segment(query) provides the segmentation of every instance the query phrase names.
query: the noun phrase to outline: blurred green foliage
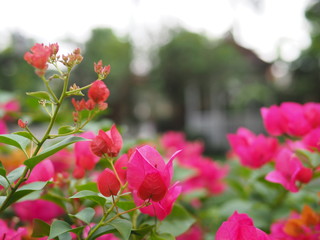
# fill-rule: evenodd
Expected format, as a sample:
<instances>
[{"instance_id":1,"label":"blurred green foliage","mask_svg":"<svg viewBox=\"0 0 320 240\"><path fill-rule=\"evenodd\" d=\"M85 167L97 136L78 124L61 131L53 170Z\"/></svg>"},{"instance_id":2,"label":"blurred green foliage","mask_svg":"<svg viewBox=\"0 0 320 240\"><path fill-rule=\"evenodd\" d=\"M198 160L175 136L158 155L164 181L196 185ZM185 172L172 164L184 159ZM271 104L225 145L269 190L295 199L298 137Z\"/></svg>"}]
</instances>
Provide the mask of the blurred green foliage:
<instances>
[{"instance_id":1,"label":"blurred green foliage","mask_svg":"<svg viewBox=\"0 0 320 240\"><path fill-rule=\"evenodd\" d=\"M93 68L93 63L102 60L104 65L111 64L111 73L106 82L111 92L109 103L108 115L114 122L129 124L147 120L155 122L158 130L175 129L184 130L185 119L187 91L191 89L198 98L199 111L216 110L221 110L225 112L249 110L255 111L261 107L279 103L283 101L292 101L303 102L320 100L317 87L320 81L319 69L320 47L320 4L316 2L306 13L306 17L310 22L312 27L310 47L304 51L298 59L291 63L284 63L289 68L286 76L289 80L289 84L279 87L279 79L272 75L272 67L276 64L262 61L254 52L239 45L231 33L220 39L211 39L204 35L191 32L180 28L169 30L169 37L167 42L150 52L151 59L151 69L148 74L141 76L132 71L131 64L135 61L133 52L135 47L128 36L119 37L113 30L101 28L93 29L90 38L84 44L82 51L84 58L83 62L74 71L72 81L76 81L79 86L92 82L97 78ZM23 55L36 42L16 33L12 35L10 45L0 51L0 89L21 95L38 85L40 89L39 79L34 73L33 69L23 60ZM30 107L36 106L37 102L28 97L21 104Z\"/></svg>"}]
</instances>

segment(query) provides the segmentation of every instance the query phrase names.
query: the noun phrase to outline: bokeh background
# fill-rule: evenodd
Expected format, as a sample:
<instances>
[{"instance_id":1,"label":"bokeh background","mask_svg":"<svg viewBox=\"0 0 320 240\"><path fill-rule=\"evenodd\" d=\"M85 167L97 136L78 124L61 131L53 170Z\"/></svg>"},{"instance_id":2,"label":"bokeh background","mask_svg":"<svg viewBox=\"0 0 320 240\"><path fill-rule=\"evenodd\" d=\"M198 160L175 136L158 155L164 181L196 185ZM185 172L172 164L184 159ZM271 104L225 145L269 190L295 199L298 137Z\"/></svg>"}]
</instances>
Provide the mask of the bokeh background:
<instances>
[{"instance_id":1,"label":"bokeh background","mask_svg":"<svg viewBox=\"0 0 320 240\"><path fill-rule=\"evenodd\" d=\"M66 54L77 47L81 48L85 60L74 70L72 80L80 86L95 81L96 75L93 70L93 64L102 58L104 64L111 64L111 72L106 82L111 92L108 112L104 115L100 116L100 120L109 119L123 126L128 136L146 138L153 137L157 134L169 130L185 131L189 138L201 138L205 140L208 151L214 153L222 153L229 148L225 135L236 130L239 126L244 126L257 133L264 132L260 115L260 108L285 101L294 101L302 103L309 101L319 102L320 64L320 1L302 0L201 0L197 1L167 0L95 0L87 1L63 0L47 1L34 0L24 1L5 1L1 2L0 30L0 102L11 97L19 98L25 112L37 106L37 103L25 96L25 92L42 89L35 72L23 59L23 55L36 41L47 44L57 42L61 47L61 52ZM36 114L29 117L36 123L41 123L41 116Z\"/></svg>"}]
</instances>

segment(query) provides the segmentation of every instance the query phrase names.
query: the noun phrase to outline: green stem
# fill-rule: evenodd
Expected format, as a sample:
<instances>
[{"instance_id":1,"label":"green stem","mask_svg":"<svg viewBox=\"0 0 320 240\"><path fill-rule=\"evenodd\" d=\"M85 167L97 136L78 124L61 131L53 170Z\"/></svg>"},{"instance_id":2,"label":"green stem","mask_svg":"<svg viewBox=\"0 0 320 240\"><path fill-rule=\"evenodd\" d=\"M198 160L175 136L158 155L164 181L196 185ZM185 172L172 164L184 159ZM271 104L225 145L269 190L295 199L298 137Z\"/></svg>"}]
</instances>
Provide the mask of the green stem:
<instances>
[{"instance_id":1,"label":"green stem","mask_svg":"<svg viewBox=\"0 0 320 240\"><path fill-rule=\"evenodd\" d=\"M31 135L34 140L36 144L40 144L38 143L40 142L30 130L27 125L26 128L27 132Z\"/></svg>"},{"instance_id":2,"label":"green stem","mask_svg":"<svg viewBox=\"0 0 320 240\"><path fill-rule=\"evenodd\" d=\"M49 82L43 75L41 78L43 81L48 91L55 101L58 102L58 99L54 92L52 90L49 84Z\"/></svg>"},{"instance_id":3,"label":"green stem","mask_svg":"<svg viewBox=\"0 0 320 240\"><path fill-rule=\"evenodd\" d=\"M76 90L71 90L66 92L67 95L72 95L74 93L87 89L91 87L92 83L90 84L80 88L74 89Z\"/></svg>"},{"instance_id":4,"label":"green stem","mask_svg":"<svg viewBox=\"0 0 320 240\"><path fill-rule=\"evenodd\" d=\"M102 226L104 226L111 222L122 215L123 215L130 212L137 210L141 208L149 205L151 203L144 202L143 204L132 209L130 209L126 211L119 213L116 214L116 215L105 222L104 222L109 214L111 212L115 205L113 204L108 210L108 211L103 217L100 221L93 229L88 235L88 237L84 240L89 240L92 235ZM119 199L118 197L117 200Z\"/></svg>"},{"instance_id":5,"label":"green stem","mask_svg":"<svg viewBox=\"0 0 320 240\"><path fill-rule=\"evenodd\" d=\"M57 101L55 110L52 117L51 116L50 122L46 131L41 141L39 141L35 150L32 155L32 157L36 156L40 150L45 141L49 138L50 133L52 129L56 119L63 100L65 99L67 89L70 71L69 69L67 76L64 80L64 84L62 92L60 97L58 100L57 98L49 85L47 80L43 77L42 78L48 90L52 95L55 99ZM32 170L28 167L26 167L22 175L19 179L17 183L15 185L11 190L9 194L5 200L2 204L0 209L0 213L6 209L11 204L8 204L14 194L22 183L27 180L26 175L27 177L28 172Z\"/></svg>"}]
</instances>

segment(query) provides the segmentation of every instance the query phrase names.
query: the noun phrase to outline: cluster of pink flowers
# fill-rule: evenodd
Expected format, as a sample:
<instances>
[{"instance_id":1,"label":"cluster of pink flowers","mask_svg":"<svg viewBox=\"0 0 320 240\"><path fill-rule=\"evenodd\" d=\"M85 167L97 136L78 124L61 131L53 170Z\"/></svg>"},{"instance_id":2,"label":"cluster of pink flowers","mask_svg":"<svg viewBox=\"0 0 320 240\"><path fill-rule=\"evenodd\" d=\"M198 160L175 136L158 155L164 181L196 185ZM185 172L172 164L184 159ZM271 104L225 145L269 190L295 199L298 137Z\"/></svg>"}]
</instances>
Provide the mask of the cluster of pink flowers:
<instances>
[{"instance_id":1,"label":"cluster of pink flowers","mask_svg":"<svg viewBox=\"0 0 320 240\"><path fill-rule=\"evenodd\" d=\"M240 128L236 134L228 134L228 139L233 151L240 159L241 164L254 169L259 168L270 162L275 162L275 170L266 175L266 180L281 184L286 189L292 192L298 192L298 183L308 183L312 178L314 172L317 166L305 166L301 160L297 156L296 151L300 149L305 149L311 151L320 151L320 104L314 103L301 104L290 102L285 102L278 106L274 105L268 108L262 108L261 112L265 128L272 137L267 137L261 134L257 136L250 131L244 128ZM279 143L277 136L291 136L285 142Z\"/></svg>"},{"instance_id":2,"label":"cluster of pink flowers","mask_svg":"<svg viewBox=\"0 0 320 240\"><path fill-rule=\"evenodd\" d=\"M228 166L220 166L220 164L212 159L204 156L204 144L200 141L187 141L185 135L179 132L170 131L164 134L163 134L160 141L163 148L167 155L171 155L176 150L183 149L177 158L177 164L179 167L188 169L194 172L192 175L186 178L181 181L182 188L182 192L187 193L199 189L205 189L209 195L213 194L214 195L221 194L225 190L226 184L224 183L224 179L228 172Z\"/></svg>"}]
</instances>

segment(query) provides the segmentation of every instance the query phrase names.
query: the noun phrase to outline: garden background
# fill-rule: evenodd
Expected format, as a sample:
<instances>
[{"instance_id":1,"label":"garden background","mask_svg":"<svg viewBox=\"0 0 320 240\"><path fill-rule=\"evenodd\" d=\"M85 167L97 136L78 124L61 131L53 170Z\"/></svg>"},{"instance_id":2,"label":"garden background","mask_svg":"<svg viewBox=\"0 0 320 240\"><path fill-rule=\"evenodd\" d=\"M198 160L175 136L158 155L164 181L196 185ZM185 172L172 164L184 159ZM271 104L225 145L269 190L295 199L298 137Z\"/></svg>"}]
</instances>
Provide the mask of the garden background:
<instances>
[{"instance_id":1,"label":"garden background","mask_svg":"<svg viewBox=\"0 0 320 240\"><path fill-rule=\"evenodd\" d=\"M148 7L149 15L157 9L145 1L128 1L122 6L112 7L112 2L107 6L103 6L105 13L97 12L96 27L92 28L82 39L74 36L57 23L54 28L40 24L44 30L33 34L11 26L0 28L0 33L4 36L0 46L0 102L5 103L13 99L18 101L21 108L8 123L9 131L16 131L18 127L15 121L21 116L34 125L36 133L42 131L45 118L39 109L38 102L31 98L26 98L25 92L40 91L42 87L33 70L22 57L36 42L54 43L58 41L63 51L81 47L83 62L73 69L70 81L81 85L88 85L96 78L92 63L101 59L105 65L111 64L111 70L107 84L111 92L108 102L108 109L97 118L87 129L97 132L101 126L110 126L115 122L129 145L133 142L158 141L158 137L170 131L184 132L186 140L193 142L202 141L204 146L203 154L216 160L222 164L229 163L227 158L233 158L227 134L236 132L238 128L245 127L257 134L267 134L260 112L261 108L288 102L296 102L301 104L320 101L318 86L319 82L320 30L320 3L316 1L306 1L296 5L300 6L293 18L302 13L301 22L291 31L277 30L276 25L281 25L285 29L291 29L295 22L286 22L286 15L290 8L283 8L285 3L277 5L274 0L270 6L266 1L242 1L230 1L228 6L233 10L220 15L229 20L229 24L220 24L212 19L201 18L201 10L206 17L211 15L205 11L205 2L193 7L192 11L186 7L186 15L193 19L202 19L198 26L173 18L175 6L183 8L183 4L169 3L166 7L172 15L163 15L156 28L151 24L143 29L139 23L144 23L152 20L142 17L144 4ZM253 183L271 170L267 167L258 172L231 162L228 171L235 173L226 181L230 188L226 192L208 197L201 192L192 193L182 205L197 217L208 239L214 234L224 220L236 210L248 214L254 219L255 225L270 233L270 225L279 217L287 217L291 209L302 210L303 204L311 204L314 210L319 210L316 196L303 193L291 195L282 202L282 195L288 194L281 188L270 186L276 192L273 196L266 185ZM84 13L74 1L74 8L64 8L56 3L27 13L37 16L37 11L46 11L47 18L42 17L41 22L45 23L57 18L64 19L63 25L71 28L78 25L77 31L86 31L79 26L84 19L91 18L91 7ZM126 22L115 17L114 21L100 16L116 10L120 13L121 7L126 8L127 17ZM251 14L256 17L255 33L246 35L245 23ZM269 19L257 21L274 8L280 14L279 22ZM72 119L72 115L66 113L73 111L70 103L61 110L66 114L56 120L60 123ZM188 175L188 171L177 168L176 179L182 179ZM193 213L196 204L189 199L202 199L202 204L197 213ZM271 38L265 42L259 36L278 34L277 41ZM91 3L96 9L101 8L101 2ZM14 8L8 4L8 12L15 12ZM51 39L46 39L46 31L50 32ZM1 109L2 117L6 114L5 109ZM211 4L212 14L217 12ZM120 27L113 26L118 21ZM210 28L218 30L210 32ZM4 18L3 26L7 25ZM274 210L271 215L270 208Z\"/></svg>"}]
</instances>

